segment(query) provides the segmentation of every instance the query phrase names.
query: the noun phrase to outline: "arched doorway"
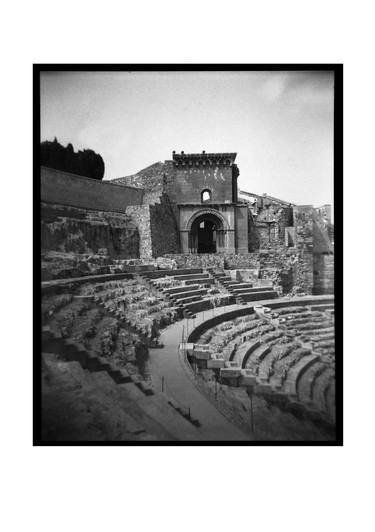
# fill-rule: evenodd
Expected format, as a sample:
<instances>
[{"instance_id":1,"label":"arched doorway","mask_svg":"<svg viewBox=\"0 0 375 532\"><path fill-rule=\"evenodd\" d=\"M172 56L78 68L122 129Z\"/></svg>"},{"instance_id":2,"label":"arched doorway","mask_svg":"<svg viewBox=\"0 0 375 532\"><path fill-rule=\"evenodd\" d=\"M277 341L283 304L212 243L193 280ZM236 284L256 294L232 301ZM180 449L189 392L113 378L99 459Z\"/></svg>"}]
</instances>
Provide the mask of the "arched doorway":
<instances>
[{"instance_id":1,"label":"arched doorway","mask_svg":"<svg viewBox=\"0 0 375 532\"><path fill-rule=\"evenodd\" d=\"M196 218L191 225L191 228L189 234L189 248L192 253L216 253L223 245L224 230L222 221L219 217L212 213L204 213Z\"/></svg>"}]
</instances>

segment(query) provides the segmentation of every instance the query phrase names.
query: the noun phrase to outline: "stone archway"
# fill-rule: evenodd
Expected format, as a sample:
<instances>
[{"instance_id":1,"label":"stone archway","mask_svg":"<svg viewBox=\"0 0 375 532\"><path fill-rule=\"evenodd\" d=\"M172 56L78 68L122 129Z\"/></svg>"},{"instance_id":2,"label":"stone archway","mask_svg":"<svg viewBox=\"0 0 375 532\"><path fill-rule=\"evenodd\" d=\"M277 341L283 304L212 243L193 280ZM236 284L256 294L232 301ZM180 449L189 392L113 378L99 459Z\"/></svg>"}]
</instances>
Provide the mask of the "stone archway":
<instances>
[{"instance_id":1,"label":"stone archway","mask_svg":"<svg viewBox=\"0 0 375 532\"><path fill-rule=\"evenodd\" d=\"M192 253L215 253L221 250L225 247L225 232L224 221L221 216L209 211L196 215L189 225L189 251Z\"/></svg>"}]
</instances>

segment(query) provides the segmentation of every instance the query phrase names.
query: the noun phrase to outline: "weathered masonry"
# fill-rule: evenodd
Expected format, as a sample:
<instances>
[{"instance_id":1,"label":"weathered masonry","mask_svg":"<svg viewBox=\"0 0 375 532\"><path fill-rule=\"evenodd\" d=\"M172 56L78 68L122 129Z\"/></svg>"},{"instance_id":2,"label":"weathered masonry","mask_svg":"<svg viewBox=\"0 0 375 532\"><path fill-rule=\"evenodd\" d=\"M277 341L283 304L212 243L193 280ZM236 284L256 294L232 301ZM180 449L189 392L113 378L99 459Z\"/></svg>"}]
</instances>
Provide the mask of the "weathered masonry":
<instances>
[{"instance_id":1,"label":"weathered masonry","mask_svg":"<svg viewBox=\"0 0 375 532\"><path fill-rule=\"evenodd\" d=\"M177 205L179 215L178 219L181 253L248 253L248 225L247 206L237 202L237 180L239 173L238 167L234 162L236 157L235 153L203 154L173 154L173 164L175 172L175 183L173 199Z\"/></svg>"},{"instance_id":2,"label":"weathered masonry","mask_svg":"<svg viewBox=\"0 0 375 532\"><path fill-rule=\"evenodd\" d=\"M155 163L135 174L103 182L42 167L41 172L41 193L42 209L41 230L42 250L46 252L55 251L63 253L98 254L111 258L149 260L157 257L174 256L175 260L191 267L224 264L226 268L251 268L260 275L282 279L282 284L289 287L298 286L306 293L332 293L334 288L334 234L329 204L319 208L308 205L298 206L266 194L260 195L239 190L237 182L239 174L235 153L183 153L172 153L172 159Z\"/></svg>"}]
</instances>

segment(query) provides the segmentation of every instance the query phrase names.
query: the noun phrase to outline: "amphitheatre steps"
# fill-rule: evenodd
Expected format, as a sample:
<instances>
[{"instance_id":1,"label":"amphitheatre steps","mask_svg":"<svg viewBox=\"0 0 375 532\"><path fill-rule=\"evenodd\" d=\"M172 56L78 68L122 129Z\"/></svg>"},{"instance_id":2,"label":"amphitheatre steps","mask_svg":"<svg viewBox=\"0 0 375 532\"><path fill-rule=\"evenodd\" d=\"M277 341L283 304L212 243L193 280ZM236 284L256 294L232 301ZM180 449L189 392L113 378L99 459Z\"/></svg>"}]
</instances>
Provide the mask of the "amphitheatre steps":
<instances>
[{"instance_id":1,"label":"amphitheatre steps","mask_svg":"<svg viewBox=\"0 0 375 532\"><path fill-rule=\"evenodd\" d=\"M291 395L297 395L297 391L298 381L306 370L317 360L319 359L319 356L314 354L307 354L289 369L285 382L284 387L286 392Z\"/></svg>"},{"instance_id":2,"label":"amphitheatre steps","mask_svg":"<svg viewBox=\"0 0 375 532\"><path fill-rule=\"evenodd\" d=\"M335 336L335 333L333 328L332 327L332 331L329 332L316 335L311 335L311 341L318 343L321 341L322 342L329 340L334 340Z\"/></svg>"},{"instance_id":3,"label":"amphitheatre steps","mask_svg":"<svg viewBox=\"0 0 375 532\"><path fill-rule=\"evenodd\" d=\"M247 352L245 357L243 358L241 367L244 369L250 369L251 366L254 365L259 369L259 365L262 360L271 352L271 347L265 344L260 344L257 348L252 350L251 353Z\"/></svg>"},{"instance_id":4,"label":"amphitheatre steps","mask_svg":"<svg viewBox=\"0 0 375 532\"><path fill-rule=\"evenodd\" d=\"M244 368L246 367L246 363L248 359L251 355L262 343L258 340L254 340L250 341L247 341L242 344L237 349L235 354L233 358L233 361L237 362L240 367Z\"/></svg>"},{"instance_id":5,"label":"amphitheatre steps","mask_svg":"<svg viewBox=\"0 0 375 532\"><path fill-rule=\"evenodd\" d=\"M210 286L214 284L215 282L216 281L212 278L206 277L202 278L199 278L184 280L185 285L191 285L198 283L202 286L203 285ZM180 279L175 279L178 280Z\"/></svg>"},{"instance_id":6,"label":"amphitheatre steps","mask_svg":"<svg viewBox=\"0 0 375 532\"><path fill-rule=\"evenodd\" d=\"M203 268L189 268L185 269L177 269L158 270L144 271L139 274L145 279L158 279L166 276L173 277L179 277L185 275L192 275L203 274Z\"/></svg>"},{"instance_id":7,"label":"amphitheatre steps","mask_svg":"<svg viewBox=\"0 0 375 532\"><path fill-rule=\"evenodd\" d=\"M118 388L118 393L122 394L124 397L132 400L156 423L160 425L172 435L177 440L195 440L203 439L199 432L199 421L193 418L189 417L189 412L180 406L166 395L161 393L156 394L151 397L147 397L140 395L133 385L123 385Z\"/></svg>"},{"instance_id":8,"label":"amphitheatre steps","mask_svg":"<svg viewBox=\"0 0 375 532\"><path fill-rule=\"evenodd\" d=\"M76 361L80 363L83 369L87 369L91 372L106 371L116 384L120 384L133 381L125 369L119 369L102 357L88 352L82 344L78 344L70 339L63 339L60 335L51 332L50 327L43 327L42 334L42 346L44 352L53 352L57 354L67 361ZM144 393L153 393L148 388Z\"/></svg>"},{"instance_id":9,"label":"amphitheatre steps","mask_svg":"<svg viewBox=\"0 0 375 532\"><path fill-rule=\"evenodd\" d=\"M274 358L274 354L270 348L269 351L268 351L260 362L259 367L259 378L268 382L270 377L270 373L272 370L272 366Z\"/></svg>"},{"instance_id":10,"label":"amphitheatre steps","mask_svg":"<svg viewBox=\"0 0 375 532\"><path fill-rule=\"evenodd\" d=\"M204 280L204 281L210 278L210 276L207 272L206 274L202 273L193 273L189 274L182 274L174 275L173 278L174 280L185 281L192 281L197 282L197 280Z\"/></svg>"},{"instance_id":11,"label":"amphitheatre steps","mask_svg":"<svg viewBox=\"0 0 375 532\"><path fill-rule=\"evenodd\" d=\"M334 381L326 380L321 392L319 402L312 396L312 389L315 381L320 375L322 364L330 364L332 359L322 357L318 352L311 352L309 345L287 338L286 333L289 329L295 330L300 325L304 334L308 336L315 330L307 327L317 325L317 331L322 334L321 342L333 341L333 326L331 320L327 320L325 308L310 311L311 299L301 305L288 307L282 300L280 307L270 302L270 307L279 313L280 317L288 318L291 314L295 321L288 322L283 326L277 326L272 321L273 329L267 329L271 324L257 317L258 324L252 327L253 323L245 325L245 321L234 319L225 326L215 325L214 330L211 334L203 333L202 338L206 335L205 343L213 343L214 348L213 355L207 354L207 359L202 361L201 368L207 367L214 370L226 361L225 368L219 371L224 384L234 387L241 386L241 371L248 371L256 382L253 393L269 396L271 401L300 418L308 419L331 428L334 417L334 407L331 403L334 395ZM216 350L223 359L216 362ZM279 337L285 337L279 344ZM246 334L246 326L251 334ZM211 364L208 360L215 360Z\"/></svg>"},{"instance_id":12,"label":"amphitheatre steps","mask_svg":"<svg viewBox=\"0 0 375 532\"><path fill-rule=\"evenodd\" d=\"M74 381L80 383L80 389L84 388L87 394L94 392L99 388L106 389L113 387L113 382L106 371L99 371L94 373L88 370L83 369L80 363L76 361L61 361L56 353L52 353L42 352L42 359L45 369L52 372L57 363L60 372L68 373L74 377ZM145 426L134 418L129 412L122 409L121 415L123 421L125 421L125 431L133 436L140 436L136 439L145 440L156 439L149 434ZM76 399L79 401L79 397Z\"/></svg>"},{"instance_id":13,"label":"amphitheatre steps","mask_svg":"<svg viewBox=\"0 0 375 532\"><path fill-rule=\"evenodd\" d=\"M333 376L326 388L325 393L325 401L327 412L331 419L335 421L335 414L336 416L335 407L335 400L336 396L335 385L335 380Z\"/></svg>"},{"instance_id":14,"label":"amphitheatre steps","mask_svg":"<svg viewBox=\"0 0 375 532\"><path fill-rule=\"evenodd\" d=\"M175 303L183 308L184 308L188 305L201 301L201 295L199 294L194 296L195 295L184 297L182 297L178 299L173 298L173 300Z\"/></svg>"},{"instance_id":15,"label":"amphitheatre steps","mask_svg":"<svg viewBox=\"0 0 375 532\"><path fill-rule=\"evenodd\" d=\"M232 281L234 280L228 281L226 280L222 283L225 287L233 289L247 288L249 289L253 288L253 284L251 283L247 283L239 281Z\"/></svg>"},{"instance_id":16,"label":"amphitheatre steps","mask_svg":"<svg viewBox=\"0 0 375 532\"><path fill-rule=\"evenodd\" d=\"M328 367L315 379L313 384L312 391L312 401L323 410L327 410L326 404L325 391L327 386L329 385L330 381L334 376L334 370Z\"/></svg>"},{"instance_id":17,"label":"amphitheatre steps","mask_svg":"<svg viewBox=\"0 0 375 532\"><path fill-rule=\"evenodd\" d=\"M313 404L313 390L317 379L322 371L322 365L319 357L301 376L298 381L297 390L297 394L300 400L305 403L309 403Z\"/></svg>"},{"instance_id":18,"label":"amphitheatre steps","mask_svg":"<svg viewBox=\"0 0 375 532\"><path fill-rule=\"evenodd\" d=\"M149 415L156 413L153 408L149 408L149 402L151 397L155 396L155 391L150 386L134 376L130 376L126 370L117 368L111 363L107 361L102 357L87 352L82 345L77 345L73 340L66 340L51 332L49 327L44 327L42 333L42 338L43 352L53 352L67 362L72 362L79 363L82 369L99 375L95 377L95 382L103 384L110 381L119 389L124 389L132 396L132 400L139 401L147 397L147 411ZM171 399L167 405L164 397L161 398L157 397L152 404L158 406L159 411L162 410L161 418L166 420L168 425L171 423L174 414L170 412L171 407L175 411L190 424L197 426L199 425L198 420L192 418L186 410ZM173 418L173 424L176 428L181 425L179 418ZM187 432L186 425L183 431ZM176 434L181 433L176 429Z\"/></svg>"},{"instance_id":19,"label":"amphitheatre steps","mask_svg":"<svg viewBox=\"0 0 375 532\"><path fill-rule=\"evenodd\" d=\"M274 290L272 288L262 287L252 287L240 286L241 285L234 287L229 287L231 292L237 295L240 295L248 293L248 294L262 292L269 292Z\"/></svg>"},{"instance_id":20,"label":"amphitheatre steps","mask_svg":"<svg viewBox=\"0 0 375 532\"><path fill-rule=\"evenodd\" d=\"M199 284L192 284L194 285L184 286L179 286L171 288L165 288L160 291L167 296L172 296L175 294L197 290L201 287Z\"/></svg>"},{"instance_id":21,"label":"amphitheatre steps","mask_svg":"<svg viewBox=\"0 0 375 532\"><path fill-rule=\"evenodd\" d=\"M213 299L203 299L190 303L184 304L184 309L191 312L193 314L203 311L210 310L214 313L215 311L215 307L213 307ZM225 301L225 305L222 301L220 307L233 304L236 302L232 296L224 296L226 303Z\"/></svg>"},{"instance_id":22,"label":"amphitheatre steps","mask_svg":"<svg viewBox=\"0 0 375 532\"><path fill-rule=\"evenodd\" d=\"M263 291L255 293L245 293L240 296L243 301L248 302L264 300L277 298L278 297L277 292L276 292L272 290L263 290Z\"/></svg>"},{"instance_id":23,"label":"amphitheatre steps","mask_svg":"<svg viewBox=\"0 0 375 532\"><path fill-rule=\"evenodd\" d=\"M334 305L333 303L331 304L322 304L312 305L311 307L311 311L319 311L334 310Z\"/></svg>"},{"instance_id":24,"label":"amphitheatre steps","mask_svg":"<svg viewBox=\"0 0 375 532\"><path fill-rule=\"evenodd\" d=\"M178 292L173 294L169 296L170 300L174 301L178 304L185 302L192 302L198 300L195 298L201 299L203 295L207 295L207 290L205 289L198 288L198 289L182 292Z\"/></svg>"}]
</instances>

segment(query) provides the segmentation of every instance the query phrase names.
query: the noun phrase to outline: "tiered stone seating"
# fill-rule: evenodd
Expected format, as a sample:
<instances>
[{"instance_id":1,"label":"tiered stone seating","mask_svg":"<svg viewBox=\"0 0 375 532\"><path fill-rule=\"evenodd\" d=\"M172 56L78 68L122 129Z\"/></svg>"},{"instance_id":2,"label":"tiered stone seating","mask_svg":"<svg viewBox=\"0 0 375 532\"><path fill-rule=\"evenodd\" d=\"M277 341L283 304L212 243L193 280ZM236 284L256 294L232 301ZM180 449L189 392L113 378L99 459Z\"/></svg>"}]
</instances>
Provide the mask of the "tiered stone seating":
<instances>
[{"instance_id":1,"label":"tiered stone seating","mask_svg":"<svg viewBox=\"0 0 375 532\"><path fill-rule=\"evenodd\" d=\"M222 290L222 294L220 296L220 289L214 287L215 279L209 272L205 273L198 269L187 271L174 270L173 274L169 271L168 277L160 277L151 279L152 286L158 289L166 297L181 309L184 317L193 318L196 312L204 311L223 304L230 304L235 302L234 298L230 296L227 292ZM145 278L151 272L147 272Z\"/></svg>"},{"instance_id":2,"label":"tiered stone seating","mask_svg":"<svg viewBox=\"0 0 375 532\"><path fill-rule=\"evenodd\" d=\"M139 378L146 383L150 380L147 366L148 346L158 346L159 330L182 316L181 311L158 293L152 293L148 286L134 280L122 280L93 284L87 283L76 288L74 292L57 295L44 295L42 304L43 324L49 326L51 333L58 335L63 339L77 343L92 356L104 357L105 362L113 363L134 378ZM69 350L69 345L64 348Z\"/></svg>"},{"instance_id":3,"label":"tiered stone seating","mask_svg":"<svg viewBox=\"0 0 375 532\"><path fill-rule=\"evenodd\" d=\"M82 365L81 361L63 359L59 353L45 353L41 356L46 377L53 375L53 379L49 378L43 385L43 417L48 421L43 428L45 440L62 439L66 439L69 435L72 441L85 440L152 440L201 439L197 429L199 422L191 417L188 411L165 393L145 393L141 386L131 381L115 382L107 370L93 370ZM75 408L73 420L60 415L68 399ZM48 393L51 389L53 402L49 401ZM51 425L55 426L55 434L51 429ZM64 402L59 403L61 396ZM98 418L95 412L99 412Z\"/></svg>"},{"instance_id":4,"label":"tiered stone seating","mask_svg":"<svg viewBox=\"0 0 375 532\"><path fill-rule=\"evenodd\" d=\"M182 269L174 270L176 269L158 270L146 271L141 273L141 276L146 279L157 279L168 276L175 277L173 276L179 275L202 274L204 269L200 268L189 268L187 269Z\"/></svg>"},{"instance_id":5,"label":"tiered stone seating","mask_svg":"<svg viewBox=\"0 0 375 532\"><path fill-rule=\"evenodd\" d=\"M267 320L255 314L247 324L223 323L202 335L201 341L207 342L207 346L211 353L206 351L205 358L200 367L219 371L221 382L234 386L240 386L244 381L243 371L247 371L247 377L254 379L256 393L275 394L275 398L288 398L292 407L297 409L297 403L301 404L311 416L323 416L326 421L333 418L334 407L332 403L334 396L334 367L323 373L328 364L333 364L333 358L327 358L327 351L321 352L312 345L309 337L305 340L306 333L315 332L321 335L316 338L318 346L331 341L334 347L333 324L325 313L326 309L312 310L308 307L298 306L275 309L275 316ZM295 331L291 336L290 331Z\"/></svg>"},{"instance_id":6,"label":"tiered stone seating","mask_svg":"<svg viewBox=\"0 0 375 532\"><path fill-rule=\"evenodd\" d=\"M335 374L335 371L333 367L326 367L312 383L312 392L311 396L313 402L323 410L327 408L326 401L326 397L327 389L331 381Z\"/></svg>"},{"instance_id":7,"label":"tiered stone seating","mask_svg":"<svg viewBox=\"0 0 375 532\"><path fill-rule=\"evenodd\" d=\"M225 288L234 296L239 303L243 303L262 300L265 299L273 299L277 297L277 292L271 287L260 286L255 288L252 283L247 283L234 280L229 276L225 274L213 273L217 282L221 284Z\"/></svg>"}]
</instances>

